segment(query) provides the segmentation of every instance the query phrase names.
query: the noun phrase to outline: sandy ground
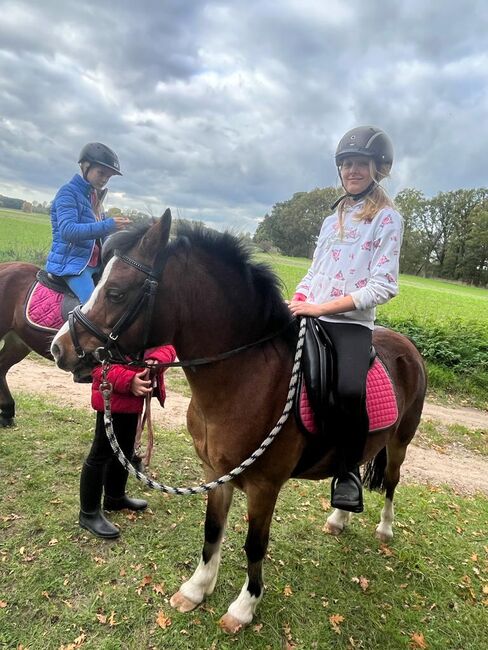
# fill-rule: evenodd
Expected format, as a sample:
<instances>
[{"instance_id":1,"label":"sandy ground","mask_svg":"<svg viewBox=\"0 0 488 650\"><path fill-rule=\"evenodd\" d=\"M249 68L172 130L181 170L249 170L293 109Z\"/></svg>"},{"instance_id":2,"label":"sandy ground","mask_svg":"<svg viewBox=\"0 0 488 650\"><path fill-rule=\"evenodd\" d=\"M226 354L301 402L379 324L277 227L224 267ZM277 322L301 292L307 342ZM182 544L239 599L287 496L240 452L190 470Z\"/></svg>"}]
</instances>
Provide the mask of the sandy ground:
<instances>
[{"instance_id":1,"label":"sandy ground","mask_svg":"<svg viewBox=\"0 0 488 650\"><path fill-rule=\"evenodd\" d=\"M488 460L483 457L458 448L450 448L448 453L442 453L433 449L420 447L413 444L408 447L407 457L402 469L402 480L415 483L424 483L438 485L447 484L462 494L473 494L479 491L488 495ZM26 359L9 371L8 380L12 392L27 392L49 396L63 394L63 402L67 407L90 408L90 384L75 384L70 375L51 365L40 363L30 359ZM458 423L472 429L483 429L488 431L488 413L470 408L450 408L428 403L424 407L423 418L446 423ZM153 420L157 426L172 428L186 425L186 412L189 399L169 390L165 409L161 409L154 401Z\"/></svg>"}]
</instances>

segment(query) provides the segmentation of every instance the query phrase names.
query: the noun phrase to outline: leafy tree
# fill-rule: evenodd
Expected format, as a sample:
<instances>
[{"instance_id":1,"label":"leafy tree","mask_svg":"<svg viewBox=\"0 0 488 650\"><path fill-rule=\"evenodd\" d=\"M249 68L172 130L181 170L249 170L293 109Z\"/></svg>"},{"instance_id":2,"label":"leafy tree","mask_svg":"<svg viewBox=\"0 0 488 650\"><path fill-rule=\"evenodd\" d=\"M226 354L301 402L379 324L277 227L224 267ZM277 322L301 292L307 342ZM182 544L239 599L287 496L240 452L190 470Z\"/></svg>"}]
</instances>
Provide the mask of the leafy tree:
<instances>
[{"instance_id":1,"label":"leafy tree","mask_svg":"<svg viewBox=\"0 0 488 650\"><path fill-rule=\"evenodd\" d=\"M286 255L306 257L312 255L316 240L322 223L325 217L332 213L331 206L341 193L335 188L329 187L322 189L318 188L310 192L302 192L294 194L292 198L287 201L275 204L272 209L271 214L266 214L255 233L254 242L258 245L262 244L268 248L272 245Z\"/></svg>"}]
</instances>

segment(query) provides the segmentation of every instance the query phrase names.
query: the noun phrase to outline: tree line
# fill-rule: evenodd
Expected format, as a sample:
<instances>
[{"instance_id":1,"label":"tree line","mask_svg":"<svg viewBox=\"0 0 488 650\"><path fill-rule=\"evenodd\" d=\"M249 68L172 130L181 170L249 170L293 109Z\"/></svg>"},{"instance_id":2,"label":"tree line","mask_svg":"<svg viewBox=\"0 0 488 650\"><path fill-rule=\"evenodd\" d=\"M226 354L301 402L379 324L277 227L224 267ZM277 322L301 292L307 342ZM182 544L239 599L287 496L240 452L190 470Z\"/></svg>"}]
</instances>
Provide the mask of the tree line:
<instances>
[{"instance_id":1,"label":"tree line","mask_svg":"<svg viewBox=\"0 0 488 650\"><path fill-rule=\"evenodd\" d=\"M484 188L458 190L440 193L429 199L419 190L407 188L395 196L395 205L404 218L405 230L400 262L401 272L411 274L453 280L484 287L488 286L488 189ZM323 219L332 213L331 206L342 192L333 186L294 194L292 198L284 202L276 203L257 228L253 240L262 250L279 252L290 256L311 257Z\"/></svg>"}]
</instances>

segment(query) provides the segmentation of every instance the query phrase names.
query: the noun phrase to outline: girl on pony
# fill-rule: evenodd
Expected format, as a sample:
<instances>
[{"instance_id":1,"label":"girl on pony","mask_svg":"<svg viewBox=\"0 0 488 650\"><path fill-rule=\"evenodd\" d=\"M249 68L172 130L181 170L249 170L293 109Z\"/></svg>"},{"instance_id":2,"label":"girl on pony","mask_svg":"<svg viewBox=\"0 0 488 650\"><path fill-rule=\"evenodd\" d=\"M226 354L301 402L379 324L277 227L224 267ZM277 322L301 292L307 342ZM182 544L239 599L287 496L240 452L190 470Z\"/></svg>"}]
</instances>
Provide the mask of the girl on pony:
<instances>
[{"instance_id":1,"label":"girl on pony","mask_svg":"<svg viewBox=\"0 0 488 650\"><path fill-rule=\"evenodd\" d=\"M118 510L127 509L135 511L143 510L148 506L145 500L132 498L126 495L125 490L128 477L128 473L113 452L106 434L103 416L104 406L103 398L99 389L102 377L102 368L98 365L92 372L92 406L97 412L95 434L91 449L83 465L80 482L80 505L79 522L81 527L101 538L115 538L119 536L119 529L106 518L101 509L102 491L104 495L103 506L105 510ZM159 369L152 380L149 368L141 370L121 365L112 365L107 376L108 382L112 385L111 406L114 433L125 456L132 459L139 418L143 408L145 397L154 391L162 407L166 396L164 380L164 369ZM171 345L148 350L145 355L145 361L149 363L169 363L175 361L176 353Z\"/></svg>"},{"instance_id":2,"label":"girl on pony","mask_svg":"<svg viewBox=\"0 0 488 650\"><path fill-rule=\"evenodd\" d=\"M365 397L376 306L387 302L398 293L399 256L403 233L403 219L380 184L389 174L393 160L393 148L390 138L380 129L369 126L361 126L348 131L338 143L335 159L340 179L345 193L334 206L336 212L324 220L317 242L311 267L297 287L289 308L293 316L315 316L334 345L337 363L336 408L331 424L331 432L339 451L337 471L332 481L331 505L335 508L355 512L364 510L359 467L369 426Z\"/></svg>"},{"instance_id":3,"label":"girl on pony","mask_svg":"<svg viewBox=\"0 0 488 650\"><path fill-rule=\"evenodd\" d=\"M111 149L102 143L92 142L83 147L78 160L82 174L77 174L57 192L51 207L51 220L53 241L46 265L46 271L53 275L62 277L83 305L87 302L94 288L93 276L100 271L100 253L101 241L110 234L127 226L131 222L128 218L120 216L106 218L102 210L102 204L107 192L104 187L113 175L121 175L118 157Z\"/></svg>"}]
</instances>

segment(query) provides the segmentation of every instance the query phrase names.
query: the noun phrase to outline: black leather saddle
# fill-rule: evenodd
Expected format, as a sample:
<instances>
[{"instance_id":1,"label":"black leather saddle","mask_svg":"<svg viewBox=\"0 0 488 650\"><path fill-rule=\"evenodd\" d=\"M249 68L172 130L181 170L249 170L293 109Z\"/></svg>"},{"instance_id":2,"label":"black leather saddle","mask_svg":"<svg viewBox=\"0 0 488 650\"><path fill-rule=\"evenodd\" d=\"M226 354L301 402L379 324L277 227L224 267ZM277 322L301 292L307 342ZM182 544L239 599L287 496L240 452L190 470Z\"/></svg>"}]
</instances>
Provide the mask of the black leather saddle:
<instances>
[{"instance_id":1,"label":"black leather saddle","mask_svg":"<svg viewBox=\"0 0 488 650\"><path fill-rule=\"evenodd\" d=\"M306 330L301 363L301 368L294 400L294 411L296 419L303 433L308 434L308 432L303 424L300 413L300 397L302 390L303 382L305 382L308 398L314 414L318 430L321 435L325 433L325 423L327 419L327 413L335 404L335 370L336 364L335 353L332 342L320 323L319 319L312 317L307 317Z\"/></svg>"},{"instance_id":2,"label":"black leather saddle","mask_svg":"<svg viewBox=\"0 0 488 650\"><path fill-rule=\"evenodd\" d=\"M306 317L307 321L304 345L301 363L301 371L299 375L294 401L294 413L298 424L303 433L310 434L302 422L300 410L300 398L304 381L308 398L313 411L319 435L325 434L329 411L334 408L336 401L336 388L337 380L336 376L337 362L335 350L332 341L323 327L320 320L314 317ZM376 349L371 345L370 360L370 368L376 356Z\"/></svg>"}]
</instances>

